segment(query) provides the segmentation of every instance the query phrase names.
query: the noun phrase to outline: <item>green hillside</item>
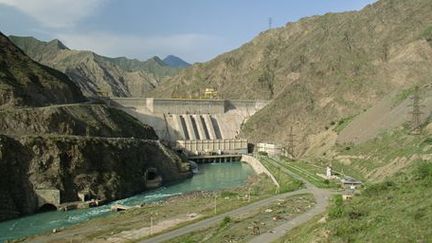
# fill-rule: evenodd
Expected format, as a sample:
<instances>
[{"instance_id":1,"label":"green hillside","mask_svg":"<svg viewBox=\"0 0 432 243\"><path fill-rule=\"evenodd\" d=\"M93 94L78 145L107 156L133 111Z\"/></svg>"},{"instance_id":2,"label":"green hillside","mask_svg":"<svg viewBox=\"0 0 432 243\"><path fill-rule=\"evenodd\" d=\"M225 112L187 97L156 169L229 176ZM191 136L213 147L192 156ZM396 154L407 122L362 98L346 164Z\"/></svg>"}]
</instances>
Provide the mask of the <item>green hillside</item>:
<instances>
[{"instance_id":1,"label":"green hillside","mask_svg":"<svg viewBox=\"0 0 432 243\"><path fill-rule=\"evenodd\" d=\"M406 130L399 130L386 134L381 137L363 144L354 146L348 151L342 147L340 154L355 158L349 163L333 162L334 167L340 170L344 168L351 168L373 181L367 182L364 189L350 201L342 201L340 197L335 198L327 212L314 220L294 230L279 242L430 242L432 238L432 207L429 199L432 195L432 165L431 161L432 143L431 137L432 131L432 125L429 123L423 135L417 136L410 135Z\"/></svg>"}]
</instances>

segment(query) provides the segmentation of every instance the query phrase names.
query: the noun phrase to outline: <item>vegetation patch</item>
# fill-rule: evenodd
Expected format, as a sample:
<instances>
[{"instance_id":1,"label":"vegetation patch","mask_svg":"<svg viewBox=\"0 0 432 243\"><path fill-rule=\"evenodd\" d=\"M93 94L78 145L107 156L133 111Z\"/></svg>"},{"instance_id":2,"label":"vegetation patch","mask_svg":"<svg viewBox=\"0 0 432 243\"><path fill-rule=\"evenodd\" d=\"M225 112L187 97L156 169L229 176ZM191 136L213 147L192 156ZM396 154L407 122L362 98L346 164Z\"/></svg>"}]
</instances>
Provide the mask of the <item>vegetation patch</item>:
<instances>
[{"instance_id":1,"label":"vegetation patch","mask_svg":"<svg viewBox=\"0 0 432 243\"><path fill-rule=\"evenodd\" d=\"M281 168L275 164L274 160L268 157L261 157L259 158L261 162L269 171L276 179L280 185L279 192L280 193L290 192L293 191L297 190L303 186L303 182L299 180L295 179L287 174L281 171Z\"/></svg>"},{"instance_id":2,"label":"vegetation patch","mask_svg":"<svg viewBox=\"0 0 432 243\"><path fill-rule=\"evenodd\" d=\"M179 242L212 242L216 243L225 242L247 242L259 235L270 230L279 225L285 223L294 217L303 213L315 204L313 195L309 194L305 194L287 198L273 203L269 205L250 212L246 215L239 218L235 218L227 217L222 220L219 225L216 225L204 230L184 235L168 242L174 243Z\"/></svg>"},{"instance_id":3,"label":"vegetation patch","mask_svg":"<svg viewBox=\"0 0 432 243\"><path fill-rule=\"evenodd\" d=\"M285 237L281 242L305 242L303 240L318 242L430 242L432 238L432 207L429 199L432 195L432 162L417 162L414 166L407 171L399 174L383 182L367 185L362 194L354 197L352 201L345 201L339 196L333 199L327 214L315 219L312 223L299 227ZM320 222L321 217L326 217L326 222Z\"/></svg>"}]
</instances>

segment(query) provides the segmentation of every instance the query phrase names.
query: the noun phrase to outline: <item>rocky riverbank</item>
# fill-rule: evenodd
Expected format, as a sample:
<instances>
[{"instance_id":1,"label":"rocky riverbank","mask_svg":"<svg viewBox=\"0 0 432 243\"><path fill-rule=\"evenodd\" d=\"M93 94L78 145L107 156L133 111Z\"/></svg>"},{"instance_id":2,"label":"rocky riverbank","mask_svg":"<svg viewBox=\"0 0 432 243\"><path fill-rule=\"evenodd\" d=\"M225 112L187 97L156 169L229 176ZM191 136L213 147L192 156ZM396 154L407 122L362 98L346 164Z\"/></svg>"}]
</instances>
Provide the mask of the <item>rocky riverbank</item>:
<instances>
[{"instance_id":1,"label":"rocky riverbank","mask_svg":"<svg viewBox=\"0 0 432 243\"><path fill-rule=\"evenodd\" d=\"M37 194L37 190L59 190L61 202L70 202L79 200L78 194L87 195L92 198L109 201L128 197L146 190L148 177L151 170L154 176L160 176L163 182L167 183L183 179L191 176L189 164L183 162L176 154L165 148L158 140L146 140L125 138L121 139L105 138L91 138L72 136L27 136L16 139L5 136L0 136L0 162L1 166L0 177L0 221L35 212L40 208L40 199Z\"/></svg>"}]
</instances>

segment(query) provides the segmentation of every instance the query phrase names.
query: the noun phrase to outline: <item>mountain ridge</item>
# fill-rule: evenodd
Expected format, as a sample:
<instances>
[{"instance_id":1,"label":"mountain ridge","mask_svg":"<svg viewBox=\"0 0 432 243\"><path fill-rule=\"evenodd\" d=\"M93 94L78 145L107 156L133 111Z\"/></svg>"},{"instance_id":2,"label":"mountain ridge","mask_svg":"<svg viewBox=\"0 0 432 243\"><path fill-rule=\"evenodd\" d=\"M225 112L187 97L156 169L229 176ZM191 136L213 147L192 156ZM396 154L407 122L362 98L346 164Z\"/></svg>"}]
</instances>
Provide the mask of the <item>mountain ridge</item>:
<instances>
[{"instance_id":1,"label":"mountain ridge","mask_svg":"<svg viewBox=\"0 0 432 243\"><path fill-rule=\"evenodd\" d=\"M163 62L167 65L176 68L183 68L191 66L191 64L178 57L174 55L169 55L163 59Z\"/></svg>"},{"instance_id":2,"label":"mountain ridge","mask_svg":"<svg viewBox=\"0 0 432 243\"><path fill-rule=\"evenodd\" d=\"M0 31L0 46L2 46L0 53L0 90L1 96L0 103L0 107L31 106L42 106L54 104L77 103L85 100L84 96L78 88L67 76L60 72L46 66L39 64L28 57L4 35Z\"/></svg>"},{"instance_id":3,"label":"mountain ridge","mask_svg":"<svg viewBox=\"0 0 432 243\"><path fill-rule=\"evenodd\" d=\"M431 75L431 61L432 18L428 13L432 8L430 1L424 0L403 1L399 0L381 0L358 11L309 17L280 28L265 31L238 49L225 53L206 63L193 65L165 81L150 94L156 97L200 97L207 86L217 88L219 98L246 99L272 99L271 103L248 120L242 130L242 136L253 142L272 142L286 145L289 141L289 127L293 127L297 137L296 150L298 154L303 154L312 143L314 136L326 132L326 127L333 123L356 115L371 107L391 91L399 90L426 83Z\"/></svg>"},{"instance_id":4,"label":"mountain ridge","mask_svg":"<svg viewBox=\"0 0 432 243\"><path fill-rule=\"evenodd\" d=\"M90 51L71 50L60 41L56 39L48 42L41 41L33 37L28 37L10 36L10 39L28 55L36 61L56 69L68 75L81 89L85 95L90 96L104 95L128 97L129 96L144 96L158 85L163 80L167 77L176 74L179 69L170 67L164 63L159 57L153 57L146 61L141 61L137 59L129 59L125 57L112 58L103 56Z\"/></svg>"}]
</instances>

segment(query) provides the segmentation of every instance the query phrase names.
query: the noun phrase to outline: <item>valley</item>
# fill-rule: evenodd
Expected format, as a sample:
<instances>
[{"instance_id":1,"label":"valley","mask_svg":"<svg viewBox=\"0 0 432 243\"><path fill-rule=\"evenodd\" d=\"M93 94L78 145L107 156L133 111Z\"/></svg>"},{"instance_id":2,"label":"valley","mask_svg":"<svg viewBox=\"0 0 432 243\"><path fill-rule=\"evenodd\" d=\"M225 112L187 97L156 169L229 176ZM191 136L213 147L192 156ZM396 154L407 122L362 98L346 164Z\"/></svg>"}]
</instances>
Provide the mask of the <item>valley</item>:
<instances>
[{"instance_id":1,"label":"valley","mask_svg":"<svg viewBox=\"0 0 432 243\"><path fill-rule=\"evenodd\" d=\"M125 44L115 49L131 54L125 43L134 44L133 55L153 56L145 61L103 53L119 53L69 49L64 43L78 43L77 39L42 41L33 37L0 34L0 241L47 242L75 241L80 242L428 242L432 240L431 230L432 137L432 3L428 0L377 0L357 10L316 15L273 27L270 17L269 27L242 45L202 62L189 63L169 53L175 50L186 58L203 54L186 50L202 48L196 41L217 47L224 44L224 38L201 34L173 35L166 40L163 34L151 37L155 44L135 36L124 35ZM108 34L106 38L97 51L112 49ZM152 48L161 52L166 58L150 55ZM148 32L154 28L142 22Z\"/></svg>"}]
</instances>

